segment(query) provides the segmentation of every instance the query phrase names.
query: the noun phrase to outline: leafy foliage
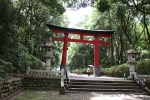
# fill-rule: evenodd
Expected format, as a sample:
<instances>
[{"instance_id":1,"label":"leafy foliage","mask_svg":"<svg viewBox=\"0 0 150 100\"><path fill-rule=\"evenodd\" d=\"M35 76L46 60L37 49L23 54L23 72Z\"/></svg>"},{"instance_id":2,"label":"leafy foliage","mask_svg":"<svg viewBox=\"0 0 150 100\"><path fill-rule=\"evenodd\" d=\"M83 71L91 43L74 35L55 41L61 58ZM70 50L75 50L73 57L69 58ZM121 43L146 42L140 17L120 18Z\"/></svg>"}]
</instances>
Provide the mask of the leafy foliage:
<instances>
[{"instance_id":1,"label":"leafy foliage","mask_svg":"<svg viewBox=\"0 0 150 100\"><path fill-rule=\"evenodd\" d=\"M17 43L17 38L19 34L17 33L18 27L18 25L17 25L19 22L19 20L21 24L21 20L19 18L20 14L16 11L18 10L13 7L13 2L12 4L11 0L1 0L0 3L2 5L0 9L1 14L0 15L0 34L1 32L0 41L0 48L1 46L0 53L1 51L0 56L2 58L4 58L8 56L10 50L11 52L12 48L13 50L14 48L15 43Z\"/></svg>"},{"instance_id":2,"label":"leafy foliage","mask_svg":"<svg viewBox=\"0 0 150 100\"><path fill-rule=\"evenodd\" d=\"M129 76L129 65L127 64L123 64L121 65L113 66L109 68L101 68L101 73L102 75L106 75L114 77L114 76L117 77L123 77L124 73L126 74L126 77ZM150 69L149 64L150 66L150 60L144 60L142 61L138 61L135 67L135 72L137 72L137 74L142 75L149 75L150 73Z\"/></svg>"},{"instance_id":3,"label":"leafy foliage","mask_svg":"<svg viewBox=\"0 0 150 100\"><path fill-rule=\"evenodd\" d=\"M35 57L33 56L31 56L31 59L28 59L32 62L31 63L29 66L32 68L30 69L45 69L45 63L44 63Z\"/></svg>"},{"instance_id":4,"label":"leafy foliage","mask_svg":"<svg viewBox=\"0 0 150 100\"><path fill-rule=\"evenodd\" d=\"M104 12L109 10L110 9L110 5L108 1L106 0L98 0L97 4L97 8L100 12Z\"/></svg>"},{"instance_id":5,"label":"leafy foliage","mask_svg":"<svg viewBox=\"0 0 150 100\"><path fill-rule=\"evenodd\" d=\"M0 48L1 46L0 53L0 58L11 63L14 67L15 69L11 72L19 72L24 73L26 69L27 66L30 66L31 68L40 69L44 69L45 65L43 62L44 61L45 63L44 54L45 51L42 46L47 42L48 38L49 38L55 35L47 29L46 24L47 23L55 23L55 25L59 25L63 23L62 18L64 17L60 16L65 12L65 8L64 8L62 3L58 0L51 1L45 0L1 0L0 3L1 4L0 11L0 40ZM58 47L58 52L54 55L58 59L52 60L52 64L54 65L58 65L59 61L60 51ZM6 66L1 66L0 70L5 71L7 71L2 69Z\"/></svg>"},{"instance_id":6,"label":"leafy foliage","mask_svg":"<svg viewBox=\"0 0 150 100\"><path fill-rule=\"evenodd\" d=\"M125 55L125 51L129 49L129 45L131 44L133 45L135 50L139 52L140 52L136 60L140 60L149 59L150 55L150 51L149 53L150 48L149 41L150 41L149 22L149 11L146 10L149 8L148 1L144 1L138 0L140 1L135 2L135 0L131 1L125 0L110 0L112 1L106 0L97 0L95 4L92 15L88 16L75 27L77 27L94 30L114 30L116 31L111 38L108 39L100 38L101 40L110 42L110 46L104 47L106 46L100 46L100 51L101 65L104 67L108 68L111 66L122 64L127 62L127 58ZM81 53L77 49L77 48L81 48L84 50L88 49L82 45L84 47L78 47L76 48L74 54L79 54ZM79 59L72 61L73 63L69 65L70 67L77 63L78 64L79 63ZM94 58L89 57L85 60L92 59ZM88 55L93 55L93 54L89 52L90 54ZM74 58L75 60L75 56L71 56ZM71 59L70 57L69 55L69 59ZM79 65L82 66L82 64ZM91 63L93 62L88 62ZM76 67L77 69L77 64Z\"/></svg>"},{"instance_id":7,"label":"leafy foliage","mask_svg":"<svg viewBox=\"0 0 150 100\"><path fill-rule=\"evenodd\" d=\"M0 73L8 73L12 72L15 68L12 64L12 63L4 61L5 60L0 59L0 70L1 68Z\"/></svg>"},{"instance_id":8,"label":"leafy foliage","mask_svg":"<svg viewBox=\"0 0 150 100\"><path fill-rule=\"evenodd\" d=\"M72 58L71 59L69 63L69 66L71 70L75 69L79 69L86 68L88 65L93 64L93 59L89 59L89 58L93 58L93 46L84 44L83 45L79 45L75 48L78 48L74 51L76 51Z\"/></svg>"},{"instance_id":9,"label":"leafy foliage","mask_svg":"<svg viewBox=\"0 0 150 100\"><path fill-rule=\"evenodd\" d=\"M144 60L142 62L138 62L136 69L139 72L142 74L149 74L149 70L147 71L140 72L142 70L149 69L149 61L144 61L150 57L150 31L149 33L150 25L149 0L144 0L146 1L139 0L135 2L135 0L99 0L1 0L0 3L0 39L0 58L6 61L12 63L9 65L11 68L11 64L14 66L14 70L9 70L11 71L18 72L16 71L25 72L26 66L31 66L31 68L40 69L44 69L44 63L41 61L45 61L44 56L45 51L42 46L47 42L48 38L55 36L61 36L48 31L50 30L46 28L46 23L49 23L61 26L68 26L68 22L65 15L65 17L61 16L65 11L64 5L67 7L71 7L76 9L83 8L87 6L95 7L91 16L85 16L85 19L80 22L77 27L93 30L116 30L115 34L110 38L106 38L100 37L99 39L103 41L109 41L111 46L100 46L100 52L101 64L104 68L104 72L112 75L113 76L121 76L123 72L119 72L119 70L124 70L126 73L127 67L123 66L117 67L118 68L113 67L109 69L110 66L116 66L124 63L128 60L124 52L129 49L129 45L132 43L136 51L140 52L137 60ZM69 44L68 64L71 69L86 69L87 65L93 64L93 45L87 45ZM54 53L54 59L52 59L52 66L58 66L62 49L63 44L58 42L53 42L57 47ZM0 69L7 72L4 65L0 65ZM85 37L85 39L89 40L93 39L93 37ZM79 38L75 36L71 37Z\"/></svg>"},{"instance_id":10,"label":"leafy foliage","mask_svg":"<svg viewBox=\"0 0 150 100\"><path fill-rule=\"evenodd\" d=\"M15 70L15 68L12 64L12 63L4 61L5 60L0 59L0 81L4 80L8 80L12 78L6 73L10 73Z\"/></svg>"},{"instance_id":11,"label":"leafy foliage","mask_svg":"<svg viewBox=\"0 0 150 100\"><path fill-rule=\"evenodd\" d=\"M150 66L149 68L150 64L150 60L144 60L142 61L138 61L135 67L136 72L141 75L149 75L150 73Z\"/></svg>"},{"instance_id":12,"label":"leafy foliage","mask_svg":"<svg viewBox=\"0 0 150 100\"><path fill-rule=\"evenodd\" d=\"M126 64L121 64L123 65L119 65L113 66L109 68L102 68L101 71L102 76L103 75L107 75L113 77L123 77L123 76L125 72L126 76L129 76L129 66Z\"/></svg>"}]
</instances>

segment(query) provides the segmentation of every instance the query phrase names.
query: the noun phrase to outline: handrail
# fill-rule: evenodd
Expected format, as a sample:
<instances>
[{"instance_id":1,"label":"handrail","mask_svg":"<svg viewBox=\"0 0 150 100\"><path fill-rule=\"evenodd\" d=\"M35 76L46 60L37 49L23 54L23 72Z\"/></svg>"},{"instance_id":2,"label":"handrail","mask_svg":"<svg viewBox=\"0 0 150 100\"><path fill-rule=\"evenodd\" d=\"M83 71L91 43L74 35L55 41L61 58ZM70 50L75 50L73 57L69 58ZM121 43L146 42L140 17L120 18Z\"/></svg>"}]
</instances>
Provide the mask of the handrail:
<instances>
[{"instance_id":1,"label":"handrail","mask_svg":"<svg viewBox=\"0 0 150 100\"><path fill-rule=\"evenodd\" d=\"M133 77L133 79L141 88L145 90L150 94L150 90L146 87L145 83L140 79L136 73L132 73Z\"/></svg>"},{"instance_id":2,"label":"handrail","mask_svg":"<svg viewBox=\"0 0 150 100\"><path fill-rule=\"evenodd\" d=\"M144 90L145 86L145 83L136 75L138 74L132 73L133 77L133 79L139 86L140 84L140 88L141 86Z\"/></svg>"},{"instance_id":3,"label":"handrail","mask_svg":"<svg viewBox=\"0 0 150 100\"><path fill-rule=\"evenodd\" d=\"M65 73L66 78L65 76L66 86L66 90L68 90L70 79L69 81L69 77L68 70L66 70L66 75Z\"/></svg>"}]
</instances>

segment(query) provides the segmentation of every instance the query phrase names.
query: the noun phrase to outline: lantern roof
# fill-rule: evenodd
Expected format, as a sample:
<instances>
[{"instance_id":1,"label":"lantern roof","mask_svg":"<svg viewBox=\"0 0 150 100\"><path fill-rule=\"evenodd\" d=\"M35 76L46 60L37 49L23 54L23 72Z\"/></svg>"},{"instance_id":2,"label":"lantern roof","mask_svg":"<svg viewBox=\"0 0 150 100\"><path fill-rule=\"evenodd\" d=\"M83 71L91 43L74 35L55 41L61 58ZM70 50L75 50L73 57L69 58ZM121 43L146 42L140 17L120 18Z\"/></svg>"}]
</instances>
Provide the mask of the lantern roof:
<instances>
[{"instance_id":1,"label":"lantern roof","mask_svg":"<svg viewBox=\"0 0 150 100\"><path fill-rule=\"evenodd\" d=\"M133 45L130 45L129 47L130 49L126 51L126 54L138 54L138 52L133 49Z\"/></svg>"},{"instance_id":2,"label":"lantern roof","mask_svg":"<svg viewBox=\"0 0 150 100\"><path fill-rule=\"evenodd\" d=\"M44 47L50 47L55 48L54 44L52 43L52 39L50 37L49 40L47 43L45 43Z\"/></svg>"}]
</instances>

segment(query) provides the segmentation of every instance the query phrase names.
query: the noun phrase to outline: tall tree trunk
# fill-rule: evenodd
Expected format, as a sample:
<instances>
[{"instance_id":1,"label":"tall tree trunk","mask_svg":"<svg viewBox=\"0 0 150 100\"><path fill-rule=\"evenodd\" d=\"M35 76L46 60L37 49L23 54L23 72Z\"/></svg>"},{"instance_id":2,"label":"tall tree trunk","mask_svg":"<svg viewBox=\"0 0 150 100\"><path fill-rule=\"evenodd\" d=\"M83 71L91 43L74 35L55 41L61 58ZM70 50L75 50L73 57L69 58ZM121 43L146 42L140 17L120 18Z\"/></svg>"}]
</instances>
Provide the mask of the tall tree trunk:
<instances>
[{"instance_id":1,"label":"tall tree trunk","mask_svg":"<svg viewBox=\"0 0 150 100\"><path fill-rule=\"evenodd\" d=\"M114 48L113 41L113 35L111 38L111 47L110 45L111 49L111 65L114 65L114 54L113 56L114 52Z\"/></svg>"},{"instance_id":2,"label":"tall tree trunk","mask_svg":"<svg viewBox=\"0 0 150 100\"><path fill-rule=\"evenodd\" d=\"M145 27L148 38L148 42L150 45L150 34L146 21L146 14L143 15L143 19L144 27Z\"/></svg>"},{"instance_id":3,"label":"tall tree trunk","mask_svg":"<svg viewBox=\"0 0 150 100\"><path fill-rule=\"evenodd\" d=\"M111 40L111 46L110 44L111 50L111 65L112 65L116 64L113 62L115 61L114 58L114 46L113 42L114 40L114 36L111 36L110 40L111 38L110 42ZM112 28L112 23L111 12L109 12L109 26L111 30Z\"/></svg>"},{"instance_id":4,"label":"tall tree trunk","mask_svg":"<svg viewBox=\"0 0 150 100\"><path fill-rule=\"evenodd\" d=\"M117 64L123 63L123 51L124 45L122 35L122 33L120 33L120 47L118 59Z\"/></svg>"}]
</instances>

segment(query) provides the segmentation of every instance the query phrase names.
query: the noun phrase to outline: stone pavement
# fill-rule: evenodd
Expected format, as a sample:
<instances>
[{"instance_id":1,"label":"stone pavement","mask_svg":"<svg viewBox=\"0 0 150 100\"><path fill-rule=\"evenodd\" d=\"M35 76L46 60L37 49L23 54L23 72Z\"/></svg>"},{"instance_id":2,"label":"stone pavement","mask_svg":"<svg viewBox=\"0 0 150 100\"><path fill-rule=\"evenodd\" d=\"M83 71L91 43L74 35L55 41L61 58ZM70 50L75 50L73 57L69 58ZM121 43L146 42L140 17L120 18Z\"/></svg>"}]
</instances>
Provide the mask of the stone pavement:
<instances>
[{"instance_id":1,"label":"stone pavement","mask_svg":"<svg viewBox=\"0 0 150 100\"><path fill-rule=\"evenodd\" d=\"M129 81L131 80L127 80L123 78L110 77L104 76L96 77L93 75L87 76L89 75L84 74L78 75L73 73L69 73L69 77L72 79L74 78L78 79L76 78L82 79L80 78L87 80L85 79L96 80L109 80L107 81L111 80L118 81L116 80L121 81Z\"/></svg>"},{"instance_id":2,"label":"stone pavement","mask_svg":"<svg viewBox=\"0 0 150 100\"><path fill-rule=\"evenodd\" d=\"M110 94L111 93L107 93L91 92L81 92L71 93L67 93L64 95L60 95L58 91L52 91L54 90L49 91L45 91L43 90L39 91L35 90L30 90L26 92L19 97L14 99L12 98L8 100L150 100L150 96L145 95L141 95L127 94L112 93Z\"/></svg>"}]
</instances>

